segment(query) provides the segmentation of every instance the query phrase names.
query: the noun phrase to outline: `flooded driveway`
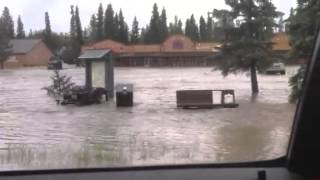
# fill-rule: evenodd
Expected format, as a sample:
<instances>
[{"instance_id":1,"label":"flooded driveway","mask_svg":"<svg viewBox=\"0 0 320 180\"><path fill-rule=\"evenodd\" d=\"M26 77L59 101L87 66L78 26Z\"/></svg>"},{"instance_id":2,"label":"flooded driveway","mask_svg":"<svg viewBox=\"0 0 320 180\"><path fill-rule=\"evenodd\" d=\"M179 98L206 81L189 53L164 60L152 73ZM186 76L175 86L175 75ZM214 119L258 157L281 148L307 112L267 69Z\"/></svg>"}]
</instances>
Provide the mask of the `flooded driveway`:
<instances>
[{"instance_id":1,"label":"flooded driveway","mask_svg":"<svg viewBox=\"0 0 320 180\"><path fill-rule=\"evenodd\" d=\"M288 86L288 78L296 71L296 67L288 67L286 76L271 76L259 75L260 94L255 101L251 101L250 79L247 74L233 75L223 78L220 73L209 68L115 68L115 83L134 83L134 108L116 108L114 101L96 105L78 107L73 105L63 106L58 106L52 98L48 97L42 87L51 84L50 78L52 71L36 68L0 71L0 170L13 169L66 168L86 167L147 165L162 164L205 163L238 162L273 159L285 155L296 105L288 104L288 97L290 90ZM235 89L237 102L241 105L236 109L220 109L186 110L176 109L175 91L181 89ZM84 68L62 70L62 73L72 76L74 81L79 85L84 84Z\"/></svg>"}]
</instances>

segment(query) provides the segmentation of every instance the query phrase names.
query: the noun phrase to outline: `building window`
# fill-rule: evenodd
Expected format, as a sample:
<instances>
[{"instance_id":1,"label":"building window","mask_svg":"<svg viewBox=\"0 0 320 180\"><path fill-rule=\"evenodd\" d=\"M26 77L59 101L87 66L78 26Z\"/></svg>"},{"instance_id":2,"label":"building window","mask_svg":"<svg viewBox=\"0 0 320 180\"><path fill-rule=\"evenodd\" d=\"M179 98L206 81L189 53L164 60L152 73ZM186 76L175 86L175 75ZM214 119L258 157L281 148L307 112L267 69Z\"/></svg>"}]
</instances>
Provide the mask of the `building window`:
<instances>
[{"instance_id":1,"label":"building window","mask_svg":"<svg viewBox=\"0 0 320 180\"><path fill-rule=\"evenodd\" d=\"M7 60L7 62L16 62L17 60L16 56L9 56Z\"/></svg>"},{"instance_id":2,"label":"building window","mask_svg":"<svg viewBox=\"0 0 320 180\"><path fill-rule=\"evenodd\" d=\"M172 48L175 49L183 49L184 47L183 41L178 39L177 39L173 41Z\"/></svg>"}]
</instances>

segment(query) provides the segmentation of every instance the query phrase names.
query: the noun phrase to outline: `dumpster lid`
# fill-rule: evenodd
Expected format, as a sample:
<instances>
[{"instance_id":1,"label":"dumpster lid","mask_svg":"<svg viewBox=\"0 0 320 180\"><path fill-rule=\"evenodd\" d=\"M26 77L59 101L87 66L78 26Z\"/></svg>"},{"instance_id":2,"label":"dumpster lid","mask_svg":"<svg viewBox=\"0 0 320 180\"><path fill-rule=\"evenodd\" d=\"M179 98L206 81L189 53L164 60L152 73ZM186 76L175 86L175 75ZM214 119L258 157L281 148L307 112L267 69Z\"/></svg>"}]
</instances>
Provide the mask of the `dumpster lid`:
<instances>
[{"instance_id":1,"label":"dumpster lid","mask_svg":"<svg viewBox=\"0 0 320 180\"><path fill-rule=\"evenodd\" d=\"M117 84L116 86L116 90L117 92L125 90L132 92L133 90L133 84Z\"/></svg>"}]
</instances>

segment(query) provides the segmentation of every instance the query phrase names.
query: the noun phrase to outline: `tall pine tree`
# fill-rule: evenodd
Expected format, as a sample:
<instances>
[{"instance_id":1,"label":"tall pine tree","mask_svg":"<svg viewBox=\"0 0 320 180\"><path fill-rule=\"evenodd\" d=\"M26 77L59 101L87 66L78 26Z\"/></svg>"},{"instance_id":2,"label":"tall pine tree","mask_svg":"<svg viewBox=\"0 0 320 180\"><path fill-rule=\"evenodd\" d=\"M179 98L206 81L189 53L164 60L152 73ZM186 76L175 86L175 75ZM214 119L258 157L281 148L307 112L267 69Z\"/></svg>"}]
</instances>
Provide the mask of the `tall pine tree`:
<instances>
[{"instance_id":1,"label":"tall pine tree","mask_svg":"<svg viewBox=\"0 0 320 180\"><path fill-rule=\"evenodd\" d=\"M97 40L97 25L96 16L93 14L91 17L90 21L89 36L89 41L94 42L98 41Z\"/></svg>"},{"instance_id":2,"label":"tall pine tree","mask_svg":"<svg viewBox=\"0 0 320 180\"><path fill-rule=\"evenodd\" d=\"M213 39L213 32L214 32L213 28L214 22L212 17L208 16L207 19L207 39L208 41L212 41Z\"/></svg>"},{"instance_id":3,"label":"tall pine tree","mask_svg":"<svg viewBox=\"0 0 320 180\"><path fill-rule=\"evenodd\" d=\"M115 27L114 18L114 11L111 4L108 4L107 8L105 12L104 21L104 38L111 39L118 39L116 38L115 38L115 34L117 30L116 30L117 28Z\"/></svg>"},{"instance_id":4,"label":"tall pine tree","mask_svg":"<svg viewBox=\"0 0 320 180\"><path fill-rule=\"evenodd\" d=\"M70 45L68 49L69 50L68 55L67 63L75 63L75 60L79 55L81 51L81 46L78 40L77 29L76 14L74 11L74 6L71 6L71 10L70 15L71 13L70 24Z\"/></svg>"},{"instance_id":5,"label":"tall pine tree","mask_svg":"<svg viewBox=\"0 0 320 180\"><path fill-rule=\"evenodd\" d=\"M9 48L10 50L9 42L10 38L7 31L6 24L4 17L5 16L1 16L0 19L0 69L3 69L4 67L4 61L6 61L10 53Z\"/></svg>"},{"instance_id":6,"label":"tall pine tree","mask_svg":"<svg viewBox=\"0 0 320 180\"><path fill-rule=\"evenodd\" d=\"M180 18L178 21L178 24L176 32L179 34L183 34L183 29L182 28L183 24Z\"/></svg>"},{"instance_id":7,"label":"tall pine tree","mask_svg":"<svg viewBox=\"0 0 320 180\"><path fill-rule=\"evenodd\" d=\"M51 36L52 35L51 24L48 12L45 12L45 33L47 36Z\"/></svg>"},{"instance_id":8,"label":"tall pine tree","mask_svg":"<svg viewBox=\"0 0 320 180\"><path fill-rule=\"evenodd\" d=\"M311 56L312 52L313 44L320 26L320 21L319 23L320 15L320 0L298 0L298 5L296 9L291 9L289 18L288 19L288 24L286 30L289 34L290 39L290 43L292 47L291 56L297 58L307 59ZM306 67L305 65L302 65L296 75L290 78L289 83L291 87L290 102L294 102L299 99L302 91L302 83L304 78Z\"/></svg>"},{"instance_id":9,"label":"tall pine tree","mask_svg":"<svg viewBox=\"0 0 320 180\"><path fill-rule=\"evenodd\" d=\"M119 41L123 43L128 43L128 26L125 21L124 18L123 14L121 9L120 8L119 17Z\"/></svg>"},{"instance_id":10,"label":"tall pine tree","mask_svg":"<svg viewBox=\"0 0 320 180\"><path fill-rule=\"evenodd\" d=\"M10 14L8 7L4 7L4 9L2 13L1 20L1 27L2 25L4 35L8 37L9 38L14 38L14 23L11 15Z\"/></svg>"},{"instance_id":11,"label":"tall pine tree","mask_svg":"<svg viewBox=\"0 0 320 180\"><path fill-rule=\"evenodd\" d=\"M140 38L140 42L142 43L146 43L147 42L146 39L147 34L146 36L148 30L148 26L147 24L146 28L141 28Z\"/></svg>"},{"instance_id":12,"label":"tall pine tree","mask_svg":"<svg viewBox=\"0 0 320 180\"><path fill-rule=\"evenodd\" d=\"M231 31L232 30L234 26L233 21L234 20L233 13L232 13L227 10L223 10L225 9L220 10L214 9L213 13L213 17L218 20L217 21L214 25L213 36L216 41L225 41L228 37L229 31ZM246 3L245 1L241 3Z\"/></svg>"},{"instance_id":13,"label":"tall pine tree","mask_svg":"<svg viewBox=\"0 0 320 180\"><path fill-rule=\"evenodd\" d=\"M207 41L208 41L208 35L207 26L204 18L202 17L204 16L201 16L199 22L200 39L200 41L204 42Z\"/></svg>"},{"instance_id":14,"label":"tall pine tree","mask_svg":"<svg viewBox=\"0 0 320 180\"><path fill-rule=\"evenodd\" d=\"M136 17L135 16L132 24L132 26L130 36L130 43L136 44L137 43L140 41L139 26L139 24Z\"/></svg>"},{"instance_id":15,"label":"tall pine tree","mask_svg":"<svg viewBox=\"0 0 320 180\"><path fill-rule=\"evenodd\" d=\"M76 35L77 37L76 33L77 35L76 28L76 23L75 18L74 7L73 5L69 8L71 9L70 14L71 14L70 23L70 38L72 42L71 43L75 42L76 40Z\"/></svg>"},{"instance_id":16,"label":"tall pine tree","mask_svg":"<svg viewBox=\"0 0 320 180\"><path fill-rule=\"evenodd\" d=\"M90 33L89 35L90 32L88 27L84 27L83 30L83 34L82 32L83 36L83 44L85 44L89 42L91 42L90 37Z\"/></svg>"},{"instance_id":17,"label":"tall pine tree","mask_svg":"<svg viewBox=\"0 0 320 180\"><path fill-rule=\"evenodd\" d=\"M192 14L190 18L191 19L187 19L186 24L185 31L185 35L192 39L192 40L197 42L198 40L199 42L199 33L198 24L197 26L196 21L193 14Z\"/></svg>"},{"instance_id":18,"label":"tall pine tree","mask_svg":"<svg viewBox=\"0 0 320 180\"><path fill-rule=\"evenodd\" d=\"M120 27L119 17L118 13L115 13L113 20L113 28L114 34L113 32L112 38L113 40L120 41L120 29L119 31Z\"/></svg>"},{"instance_id":19,"label":"tall pine tree","mask_svg":"<svg viewBox=\"0 0 320 180\"><path fill-rule=\"evenodd\" d=\"M160 20L160 40L161 42L165 40L166 37L167 39L168 33L167 18L166 12L165 8L163 8L161 13Z\"/></svg>"},{"instance_id":20,"label":"tall pine tree","mask_svg":"<svg viewBox=\"0 0 320 180\"><path fill-rule=\"evenodd\" d=\"M17 25L17 33L16 38L21 39L25 38L25 35L24 26L21 19L20 15L18 16Z\"/></svg>"},{"instance_id":21,"label":"tall pine tree","mask_svg":"<svg viewBox=\"0 0 320 180\"><path fill-rule=\"evenodd\" d=\"M145 38L145 42L148 43L161 43L161 37L160 16L158 11L158 7L156 3L155 3L153 7L152 16L150 21L149 26L146 32Z\"/></svg>"},{"instance_id":22,"label":"tall pine tree","mask_svg":"<svg viewBox=\"0 0 320 180\"><path fill-rule=\"evenodd\" d=\"M83 43L83 33L81 23L79 12L79 9L77 5L76 8L75 12L74 17L76 32L76 37L77 41L79 44L80 45L84 44Z\"/></svg>"},{"instance_id":23,"label":"tall pine tree","mask_svg":"<svg viewBox=\"0 0 320 180\"><path fill-rule=\"evenodd\" d=\"M320 15L320 1L316 0L298 0L298 5L295 11L292 8L289 19L288 18L289 24L288 26L290 38L290 42L293 48L292 52L292 56L294 57L307 59L311 55L315 37L317 33L317 31L320 26L320 21L319 23Z\"/></svg>"},{"instance_id":24,"label":"tall pine tree","mask_svg":"<svg viewBox=\"0 0 320 180\"><path fill-rule=\"evenodd\" d=\"M170 23L169 28L169 33L172 34L183 34L182 25L183 25L181 20L176 16L174 18L174 23Z\"/></svg>"},{"instance_id":25,"label":"tall pine tree","mask_svg":"<svg viewBox=\"0 0 320 180\"><path fill-rule=\"evenodd\" d=\"M104 24L103 26L104 22L103 9L101 2L98 9L96 24L96 40L102 40L104 37Z\"/></svg>"},{"instance_id":26,"label":"tall pine tree","mask_svg":"<svg viewBox=\"0 0 320 180\"><path fill-rule=\"evenodd\" d=\"M56 41L53 36L52 29L51 31L51 26L49 14L48 12L45 12L45 28L42 34L43 38L42 36L44 42L49 48L50 49L53 51L55 51L57 47L57 45Z\"/></svg>"},{"instance_id":27,"label":"tall pine tree","mask_svg":"<svg viewBox=\"0 0 320 180\"><path fill-rule=\"evenodd\" d=\"M191 26L190 23L190 19L186 19L185 26L185 32L184 30L186 37L187 35L190 39L192 36Z\"/></svg>"},{"instance_id":28,"label":"tall pine tree","mask_svg":"<svg viewBox=\"0 0 320 180\"><path fill-rule=\"evenodd\" d=\"M246 71L250 72L252 94L257 94L259 91L257 75L257 70L261 70L271 63L270 58L269 59L272 46L270 32L275 26L274 21L278 14L275 10L275 8L271 1L251 0L233 1L235 0L226 0L226 4L231 7L231 13L234 19L241 18L243 19L239 24L239 26L233 27L229 33L223 46L221 52L222 57L220 58L221 62L219 67L222 71L223 75L227 75L230 73L234 73Z\"/></svg>"}]
</instances>

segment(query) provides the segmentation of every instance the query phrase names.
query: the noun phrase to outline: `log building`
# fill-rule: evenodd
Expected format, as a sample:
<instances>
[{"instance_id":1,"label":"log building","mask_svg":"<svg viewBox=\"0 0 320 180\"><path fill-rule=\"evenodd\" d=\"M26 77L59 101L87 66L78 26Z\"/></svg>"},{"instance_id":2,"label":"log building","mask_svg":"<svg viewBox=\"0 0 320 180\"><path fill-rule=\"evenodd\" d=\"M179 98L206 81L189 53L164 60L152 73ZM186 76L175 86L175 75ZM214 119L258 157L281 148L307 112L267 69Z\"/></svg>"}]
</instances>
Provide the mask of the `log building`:
<instances>
[{"instance_id":1,"label":"log building","mask_svg":"<svg viewBox=\"0 0 320 180\"><path fill-rule=\"evenodd\" d=\"M183 35L172 35L166 39L163 43L159 44L147 44L149 45L139 44L127 45L111 40L105 40L92 44L82 47L82 50L95 49L111 49L115 55L115 66L138 66L151 67L180 66L208 66L213 65L213 62L207 58L210 55L212 55L218 52L218 49L221 45L217 43L195 43L189 38Z\"/></svg>"},{"instance_id":2,"label":"log building","mask_svg":"<svg viewBox=\"0 0 320 180\"><path fill-rule=\"evenodd\" d=\"M213 56L219 52L219 48L223 44L219 43L206 43L194 42L189 38L183 35L170 35L162 44L135 44L127 45L111 40L104 40L82 47L82 51L90 49L110 49L113 51L115 63L116 66L130 66L153 67L164 67L187 66L213 66L215 62L213 58L208 58L209 56ZM272 39L274 55L283 59L291 49L288 37L286 33L275 33Z\"/></svg>"}]
</instances>

